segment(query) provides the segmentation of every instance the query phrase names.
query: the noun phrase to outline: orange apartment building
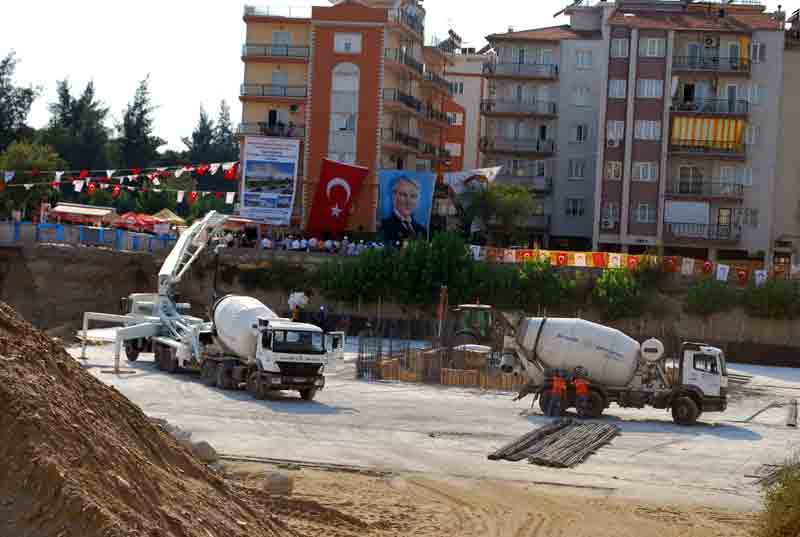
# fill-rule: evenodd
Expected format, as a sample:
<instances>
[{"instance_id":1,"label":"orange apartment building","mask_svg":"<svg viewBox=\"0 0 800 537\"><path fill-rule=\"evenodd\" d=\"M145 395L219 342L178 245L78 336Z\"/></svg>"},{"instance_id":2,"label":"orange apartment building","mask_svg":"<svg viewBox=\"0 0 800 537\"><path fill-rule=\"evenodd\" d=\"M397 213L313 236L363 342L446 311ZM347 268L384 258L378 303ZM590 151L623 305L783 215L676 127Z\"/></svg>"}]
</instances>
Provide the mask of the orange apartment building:
<instances>
[{"instance_id":1,"label":"orange apartment building","mask_svg":"<svg viewBox=\"0 0 800 537\"><path fill-rule=\"evenodd\" d=\"M301 161L293 225L302 227L308 218L323 157L370 168L370 173L357 200L353 204L348 226L351 231L377 232L378 174L379 169L441 170L449 157L444 145L453 142L447 113L452 100L449 83L441 76L452 60L445 46L425 47L424 42L425 9L415 0L383 0L342 0L329 7L277 11L270 8L245 7L246 39L242 54L245 70L240 96L244 108L239 135L269 135L298 137L301 141Z\"/></svg>"}]
</instances>

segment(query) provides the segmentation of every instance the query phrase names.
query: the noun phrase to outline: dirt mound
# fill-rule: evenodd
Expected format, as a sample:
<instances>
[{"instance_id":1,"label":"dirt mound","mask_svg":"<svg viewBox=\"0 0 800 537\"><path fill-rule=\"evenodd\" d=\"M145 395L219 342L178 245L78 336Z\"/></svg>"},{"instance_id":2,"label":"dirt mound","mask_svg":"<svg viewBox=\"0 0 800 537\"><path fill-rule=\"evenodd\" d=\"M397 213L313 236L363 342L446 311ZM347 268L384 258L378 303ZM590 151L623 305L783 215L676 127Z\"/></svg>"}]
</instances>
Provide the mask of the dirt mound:
<instances>
[{"instance_id":1,"label":"dirt mound","mask_svg":"<svg viewBox=\"0 0 800 537\"><path fill-rule=\"evenodd\" d=\"M143 412L114 389L96 380L51 339L21 319L10 307L0 302L0 534L4 537L89 537L144 536L253 537L295 534L271 514L269 506L244 497L243 491L214 474L196 460L170 436L149 422Z\"/></svg>"}]
</instances>

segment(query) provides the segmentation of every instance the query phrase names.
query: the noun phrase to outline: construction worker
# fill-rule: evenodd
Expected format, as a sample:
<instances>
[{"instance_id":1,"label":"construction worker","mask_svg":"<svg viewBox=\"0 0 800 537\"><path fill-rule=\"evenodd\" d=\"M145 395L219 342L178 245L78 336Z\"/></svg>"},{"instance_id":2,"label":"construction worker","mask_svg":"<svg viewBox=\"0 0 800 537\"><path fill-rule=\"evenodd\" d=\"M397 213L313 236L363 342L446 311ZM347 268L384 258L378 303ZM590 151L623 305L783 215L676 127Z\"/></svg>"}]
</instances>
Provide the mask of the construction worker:
<instances>
[{"instance_id":1,"label":"construction worker","mask_svg":"<svg viewBox=\"0 0 800 537\"><path fill-rule=\"evenodd\" d=\"M590 406L590 396L589 383L586 377L586 370L582 367L577 367L574 372L573 385L575 390L576 400L576 409L579 417L584 417L588 414Z\"/></svg>"},{"instance_id":2,"label":"construction worker","mask_svg":"<svg viewBox=\"0 0 800 537\"><path fill-rule=\"evenodd\" d=\"M560 417L562 413L562 400L564 399L566 390L566 382L559 370L554 370L550 385L547 415L551 417Z\"/></svg>"}]
</instances>

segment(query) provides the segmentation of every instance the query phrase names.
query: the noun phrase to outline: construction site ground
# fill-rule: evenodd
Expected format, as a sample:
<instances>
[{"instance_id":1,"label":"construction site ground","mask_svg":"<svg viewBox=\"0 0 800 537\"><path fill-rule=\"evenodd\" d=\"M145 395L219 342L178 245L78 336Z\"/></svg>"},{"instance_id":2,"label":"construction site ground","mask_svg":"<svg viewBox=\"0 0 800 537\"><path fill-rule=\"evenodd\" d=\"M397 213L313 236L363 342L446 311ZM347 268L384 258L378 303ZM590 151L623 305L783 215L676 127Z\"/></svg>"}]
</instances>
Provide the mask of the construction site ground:
<instances>
[{"instance_id":1,"label":"construction site ground","mask_svg":"<svg viewBox=\"0 0 800 537\"><path fill-rule=\"evenodd\" d=\"M575 495L582 508L597 510L600 524L591 535L628 535L611 531L614 521L644 519L665 524L652 534L664 535L676 520L690 521L727 525L724 532L709 526L709 535L731 535L745 527L751 512L760 508L761 491L751 477L761 465L781 463L800 446L800 432L785 426L786 409L771 409L750 422L743 421L770 403L800 397L800 370L732 365L730 371L754 376L750 385L733 390L726 413L704 414L696 427L674 426L667 411L610 407L601 419L620 425L623 433L586 462L573 469L551 469L525 463L487 461L486 454L549 420L536 408L528 415L520 414L530 408L530 399L514 403L513 394L429 385L362 381L354 379L354 343L351 337L344 360L328 370L326 387L313 402L302 402L296 393L283 393L261 402L242 391L223 391L203 385L195 374L169 375L156 369L150 354L143 354L136 363L120 362L132 374L114 375L111 345L89 346L85 367L104 382L112 385L146 412L192 432L194 440L208 440L221 454L247 459L354 466L384 473L366 475L327 471L305 467L299 471L298 490L302 494L330 500L338 510L377 508L418 513L422 524L438 504L446 505L451 517L474 527L457 535L537 535L536 531L517 533L505 531L527 517L531 528L576 521ZM543 501L553 508L546 517L538 507ZM79 357L81 349L72 347L69 353Z\"/></svg>"}]
</instances>

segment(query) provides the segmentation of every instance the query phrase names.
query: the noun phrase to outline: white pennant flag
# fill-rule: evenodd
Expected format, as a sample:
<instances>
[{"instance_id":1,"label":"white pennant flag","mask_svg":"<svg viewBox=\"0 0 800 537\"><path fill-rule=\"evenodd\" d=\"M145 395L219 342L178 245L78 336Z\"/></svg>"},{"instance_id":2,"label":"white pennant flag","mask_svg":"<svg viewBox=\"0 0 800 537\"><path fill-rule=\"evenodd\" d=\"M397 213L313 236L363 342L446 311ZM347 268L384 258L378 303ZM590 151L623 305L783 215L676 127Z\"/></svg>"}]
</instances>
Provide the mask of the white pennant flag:
<instances>
[{"instance_id":1,"label":"white pennant flag","mask_svg":"<svg viewBox=\"0 0 800 537\"><path fill-rule=\"evenodd\" d=\"M621 268L622 266L622 259L621 254L615 253L611 253L609 256L609 267L612 268Z\"/></svg>"},{"instance_id":2,"label":"white pennant flag","mask_svg":"<svg viewBox=\"0 0 800 537\"><path fill-rule=\"evenodd\" d=\"M202 192L202 196L205 197L209 195L211 193L207 191L203 191L205 192Z\"/></svg>"},{"instance_id":3,"label":"white pennant flag","mask_svg":"<svg viewBox=\"0 0 800 537\"><path fill-rule=\"evenodd\" d=\"M167 168L165 167L160 167L155 169L157 169L157 171L162 172L166 171Z\"/></svg>"},{"instance_id":4,"label":"white pennant flag","mask_svg":"<svg viewBox=\"0 0 800 537\"><path fill-rule=\"evenodd\" d=\"M209 171L210 175L215 175L218 171L221 165L220 163L211 163L209 167Z\"/></svg>"},{"instance_id":5,"label":"white pennant flag","mask_svg":"<svg viewBox=\"0 0 800 537\"><path fill-rule=\"evenodd\" d=\"M109 186L108 184L102 183L101 182L100 187L102 190L106 190Z\"/></svg>"},{"instance_id":6,"label":"white pennant flag","mask_svg":"<svg viewBox=\"0 0 800 537\"><path fill-rule=\"evenodd\" d=\"M584 253L576 253L574 256L574 266L579 267L586 267L587 265L587 261L586 254Z\"/></svg>"},{"instance_id":7,"label":"white pennant flag","mask_svg":"<svg viewBox=\"0 0 800 537\"><path fill-rule=\"evenodd\" d=\"M153 191L157 193L160 193L164 190L160 189L153 189Z\"/></svg>"},{"instance_id":8,"label":"white pennant flag","mask_svg":"<svg viewBox=\"0 0 800 537\"><path fill-rule=\"evenodd\" d=\"M117 170L111 169L107 170L106 171L107 178L109 178L110 179Z\"/></svg>"},{"instance_id":9,"label":"white pennant flag","mask_svg":"<svg viewBox=\"0 0 800 537\"><path fill-rule=\"evenodd\" d=\"M175 176L176 178L180 178L184 172L185 171L183 167L179 168L175 171Z\"/></svg>"},{"instance_id":10,"label":"white pennant flag","mask_svg":"<svg viewBox=\"0 0 800 537\"><path fill-rule=\"evenodd\" d=\"M74 190L76 193L80 193L82 190L84 185L84 181L82 180L75 180L74 182L73 180Z\"/></svg>"},{"instance_id":11,"label":"white pennant flag","mask_svg":"<svg viewBox=\"0 0 800 537\"><path fill-rule=\"evenodd\" d=\"M226 204L233 204L235 199L235 192L230 192L226 193Z\"/></svg>"},{"instance_id":12,"label":"white pennant flag","mask_svg":"<svg viewBox=\"0 0 800 537\"><path fill-rule=\"evenodd\" d=\"M160 184L160 180L157 178L153 178L152 183L155 186L159 186Z\"/></svg>"},{"instance_id":13,"label":"white pennant flag","mask_svg":"<svg viewBox=\"0 0 800 537\"><path fill-rule=\"evenodd\" d=\"M716 274L717 280L721 281L726 282L728 279L730 268L728 265L720 264L717 267L717 272Z\"/></svg>"},{"instance_id":14,"label":"white pennant flag","mask_svg":"<svg viewBox=\"0 0 800 537\"><path fill-rule=\"evenodd\" d=\"M235 166L235 162L227 162L222 165L223 172L224 171L228 171Z\"/></svg>"},{"instance_id":15,"label":"white pennant flag","mask_svg":"<svg viewBox=\"0 0 800 537\"><path fill-rule=\"evenodd\" d=\"M55 174L55 180L56 182L60 182L61 179L65 172L63 171L56 171Z\"/></svg>"},{"instance_id":16,"label":"white pennant flag","mask_svg":"<svg viewBox=\"0 0 800 537\"><path fill-rule=\"evenodd\" d=\"M177 203L182 203L184 199L185 193L185 191L181 190L177 192Z\"/></svg>"},{"instance_id":17,"label":"white pennant flag","mask_svg":"<svg viewBox=\"0 0 800 537\"><path fill-rule=\"evenodd\" d=\"M23 185L26 190L30 190L32 189L34 185L32 184L25 184Z\"/></svg>"},{"instance_id":18,"label":"white pennant flag","mask_svg":"<svg viewBox=\"0 0 800 537\"><path fill-rule=\"evenodd\" d=\"M4 174L4 178L6 183L10 182L14 177L15 176L15 172L13 171L6 171Z\"/></svg>"},{"instance_id":19,"label":"white pennant flag","mask_svg":"<svg viewBox=\"0 0 800 537\"><path fill-rule=\"evenodd\" d=\"M691 258L683 258L681 268L681 274L686 276L690 276L694 274L695 260Z\"/></svg>"},{"instance_id":20,"label":"white pennant flag","mask_svg":"<svg viewBox=\"0 0 800 537\"><path fill-rule=\"evenodd\" d=\"M766 283L768 275L768 270L755 270L755 282L757 287L763 286L765 282Z\"/></svg>"}]
</instances>

